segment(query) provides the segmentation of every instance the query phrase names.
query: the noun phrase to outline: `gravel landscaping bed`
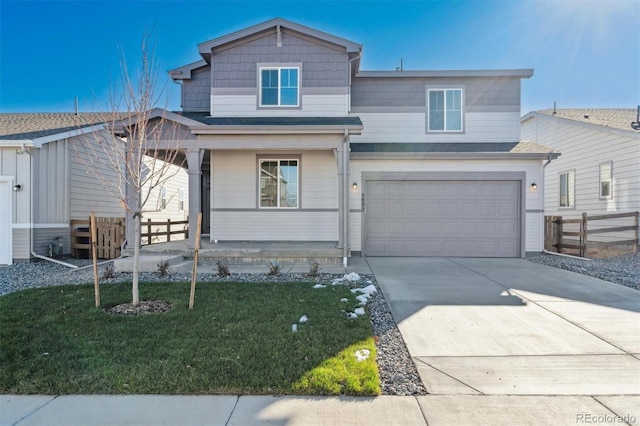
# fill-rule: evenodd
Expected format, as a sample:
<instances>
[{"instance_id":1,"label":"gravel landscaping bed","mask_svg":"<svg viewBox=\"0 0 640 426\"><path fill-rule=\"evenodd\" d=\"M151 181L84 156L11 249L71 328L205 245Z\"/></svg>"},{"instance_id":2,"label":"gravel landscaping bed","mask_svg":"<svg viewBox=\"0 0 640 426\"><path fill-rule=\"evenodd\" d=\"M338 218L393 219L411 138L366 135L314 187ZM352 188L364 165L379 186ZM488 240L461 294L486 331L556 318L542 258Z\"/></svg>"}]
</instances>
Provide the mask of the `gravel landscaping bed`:
<instances>
[{"instance_id":1,"label":"gravel landscaping bed","mask_svg":"<svg viewBox=\"0 0 640 426\"><path fill-rule=\"evenodd\" d=\"M426 395L427 393L395 322L384 297L373 275L361 275L358 282L346 284L355 287L364 287L370 283L375 285L378 291L372 295L367 304L368 309L376 342L377 356L383 395ZM79 270L72 270L65 266L46 262L22 263L0 268L0 296L24 289L46 287L68 284L84 284L93 282L93 273L88 260L65 259L66 262L89 267ZM212 273L198 273L198 281L265 282L308 282L312 280L301 273L283 274L279 276L268 276L264 274L244 274L236 273L223 279ZM172 281L179 282L190 281L191 273L173 273L161 278L157 273L140 273L140 282L163 282ZM110 283L131 282L131 273L116 273L114 277L106 280L101 279L101 284L106 286ZM314 281L324 284L329 284L343 275L326 274L322 273ZM101 277L109 263L100 266L99 271Z\"/></svg>"},{"instance_id":2,"label":"gravel landscaping bed","mask_svg":"<svg viewBox=\"0 0 640 426\"><path fill-rule=\"evenodd\" d=\"M624 255L600 259L585 260L578 258L573 258L562 256L544 254L528 258L528 260L533 262L567 270L590 276L640 290L640 253L632 253Z\"/></svg>"}]
</instances>

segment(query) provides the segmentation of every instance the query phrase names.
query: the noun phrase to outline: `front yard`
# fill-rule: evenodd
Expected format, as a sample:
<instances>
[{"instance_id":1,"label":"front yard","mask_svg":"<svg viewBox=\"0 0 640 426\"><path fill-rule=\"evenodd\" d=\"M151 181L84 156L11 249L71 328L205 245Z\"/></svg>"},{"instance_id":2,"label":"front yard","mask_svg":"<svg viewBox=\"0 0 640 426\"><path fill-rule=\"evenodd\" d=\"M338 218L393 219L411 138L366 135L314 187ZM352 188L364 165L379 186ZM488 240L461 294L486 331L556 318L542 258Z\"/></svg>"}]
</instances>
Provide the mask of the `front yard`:
<instances>
[{"instance_id":1,"label":"front yard","mask_svg":"<svg viewBox=\"0 0 640 426\"><path fill-rule=\"evenodd\" d=\"M93 288L89 285L55 287L25 290L0 297L0 392L23 394L121 394L325 394L376 395L380 393L380 381L376 361L376 350L368 314L349 319L347 313L358 306L355 296L346 285L313 288L313 283L240 283L200 282L197 287L195 310L188 310L189 283L146 283L141 285L141 300L166 300L173 305L169 312L134 316L111 314L93 307ZM130 283L101 285L103 308L130 301ZM292 324L297 324L297 332L292 332ZM309 319L305 322L299 321L304 315Z\"/></svg>"}]
</instances>

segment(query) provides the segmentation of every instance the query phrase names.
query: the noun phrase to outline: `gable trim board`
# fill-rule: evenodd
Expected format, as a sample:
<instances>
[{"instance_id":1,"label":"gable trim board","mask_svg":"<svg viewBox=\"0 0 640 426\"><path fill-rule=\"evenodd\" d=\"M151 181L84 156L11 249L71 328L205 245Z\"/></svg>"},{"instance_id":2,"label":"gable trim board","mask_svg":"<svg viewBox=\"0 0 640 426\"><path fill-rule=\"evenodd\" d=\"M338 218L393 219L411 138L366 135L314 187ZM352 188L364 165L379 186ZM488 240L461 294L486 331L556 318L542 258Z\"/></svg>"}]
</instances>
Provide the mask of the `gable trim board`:
<instances>
[{"instance_id":1,"label":"gable trim board","mask_svg":"<svg viewBox=\"0 0 640 426\"><path fill-rule=\"evenodd\" d=\"M4 235L0 240L0 265L6 265L11 264L13 260L12 251L12 229L13 191L13 177L9 176L0 176L0 235Z\"/></svg>"},{"instance_id":2,"label":"gable trim board","mask_svg":"<svg viewBox=\"0 0 640 426\"><path fill-rule=\"evenodd\" d=\"M368 256L427 256L478 257L525 257L525 186L526 174L518 172L487 172L481 173L459 172L362 172L365 205L361 225L363 255ZM446 207L456 205L458 216L454 217ZM446 193L451 190L459 190L466 194Z\"/></svg>"}]
</instances>

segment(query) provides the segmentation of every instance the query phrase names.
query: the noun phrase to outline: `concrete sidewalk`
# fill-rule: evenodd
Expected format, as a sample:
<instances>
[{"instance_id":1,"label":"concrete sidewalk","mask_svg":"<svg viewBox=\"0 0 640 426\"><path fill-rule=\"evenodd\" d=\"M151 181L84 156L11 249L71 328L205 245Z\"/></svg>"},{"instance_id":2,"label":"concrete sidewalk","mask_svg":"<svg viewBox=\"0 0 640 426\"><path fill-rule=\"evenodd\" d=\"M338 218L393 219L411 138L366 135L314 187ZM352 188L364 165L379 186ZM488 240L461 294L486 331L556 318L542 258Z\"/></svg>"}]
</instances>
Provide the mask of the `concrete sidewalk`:
<instances>
[{"instance_id":1,"label":"concrete sidewalk","mask_svg":"<svg viewBox=\"0 0 640 426\"><path fill-rule=\"evenodd\" d=\"M373 398L282 396L189 396L133 395L25 396L2 395L0 399L0 425L34 426L139 425L307 425L503 425L528 425L625 424L638 425L640 417L640 396L506 396L434 395L414 397L382 396Z\"/></svg>"}]
</instances>

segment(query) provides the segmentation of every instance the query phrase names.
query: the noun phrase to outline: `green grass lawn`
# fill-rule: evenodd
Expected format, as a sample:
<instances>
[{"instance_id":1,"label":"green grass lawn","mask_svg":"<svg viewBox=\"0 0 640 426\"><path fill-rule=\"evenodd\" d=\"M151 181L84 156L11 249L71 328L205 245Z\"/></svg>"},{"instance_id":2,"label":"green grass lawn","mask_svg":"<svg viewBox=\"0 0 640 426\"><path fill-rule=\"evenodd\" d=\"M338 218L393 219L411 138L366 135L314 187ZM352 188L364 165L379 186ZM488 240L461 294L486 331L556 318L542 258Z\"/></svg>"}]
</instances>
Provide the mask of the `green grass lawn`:
<instances>
[{"instance_id":1,"label":"green grass lawn","mask_svg":"<svg viewBox=\"0 0 640 426\"><path fill-rule=\"evenodd\" d=\"M110 314L94 307L93 286L67 286L27 290L0 297L0 392L23 394L31 393L54 394L100 393L113 394L311 394L377 395L380 390L374 343L368 315L349 320L341 310L352 310L356 302L353 294L345 286L331 286L321 289L312 289L312 284L288 283L198 283L194 310L188 310L189 283L143 283L140 292L141 300L164 300L172 303L172 309L167 313L126 316ZM110 284L101 286L103 308L129 302L131 297L130 284ZM366 361L356 362L355 350L368 349L372 353ZM293 333L290 326L306 314L310 321L298 325L298 333ZM345 296L350 302L340 302Z\"/></svg>"}]
</instances>

